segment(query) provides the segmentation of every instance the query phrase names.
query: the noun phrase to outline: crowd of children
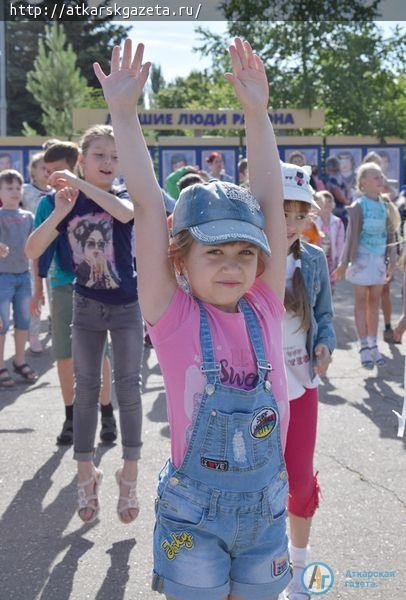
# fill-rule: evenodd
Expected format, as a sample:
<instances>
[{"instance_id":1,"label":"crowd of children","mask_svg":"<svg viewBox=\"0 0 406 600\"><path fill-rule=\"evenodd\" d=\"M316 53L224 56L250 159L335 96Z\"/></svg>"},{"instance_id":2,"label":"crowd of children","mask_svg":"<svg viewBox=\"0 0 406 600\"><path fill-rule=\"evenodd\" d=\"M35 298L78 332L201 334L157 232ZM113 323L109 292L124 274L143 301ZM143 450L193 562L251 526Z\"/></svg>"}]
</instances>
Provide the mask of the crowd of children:
<instances>
[{"instance_id":1,"label":"crowd of children","mask_svg":"<svg viewBox=\"0 0 406 600\"><path fill-rule=\"evenodd\" d=\"M311 524L319 502L319 487L313 464L317 426L318 386L331 361L335 346L332 295L336 281L344 277L353 285L355 322L359 338L361 365L367 369L385 364L377 342L379 311L383 300L386 340L399 344L406 327L405 313L392 331L389 285L398 261L399 219L390 187L373 153L355 172L351 157L341 157L348 168L345 176L338 174L338 158L327 159L328 176L325 187L308 166L280 162L272 125L268 117L268 84L263 64L248 43L237 38L229 48L233 72L225 73L244 111L248 156L239 165L242 186L233 185L222 172L222 156L216 152L209 156L212 179L195 167L181 166L166 183L176 199L175 209L158 184L135 108L148 78L150 63L143 63L143 44L133 54L131 41L113 49L110 72L107 76L96 62L94 66L112 117L113 127L98 125L87 130L78 144L53 140L30 160L30 183L24 184L20 173L6 168L0 174L0 387L11 390L16 384L4 362L5 339L13 307L15 346L13 370L31 384L39 378L24 356L28 338L32 352L42 352L39 336L41 306L44 302L44 280L49 282L52 343L66 416L57 443L73 444L78 476L78 515L86 524L94 521L101 511L98 494L104 473L92 462L99 402L101 406L101 440L113 441L118 434L110 397L111 371L108 343L111 339L116 394L119 408L123 465L115 472L119 493L117 511L120 521L127 524L137 519L139 508L136 489L142 420L140 374L144 339L143 320L156 353L164 380L171 437L171 455L159 476L154 537L153 589L172 599L276 599L281 592L287 600L311 598L301 578L308 559ZM177 539L190 551L179 553L175 564L168 539ZM115 185L119 165L127 189ZM400 265L405 273L405 251Z\"/></svg>"}]
</instances>

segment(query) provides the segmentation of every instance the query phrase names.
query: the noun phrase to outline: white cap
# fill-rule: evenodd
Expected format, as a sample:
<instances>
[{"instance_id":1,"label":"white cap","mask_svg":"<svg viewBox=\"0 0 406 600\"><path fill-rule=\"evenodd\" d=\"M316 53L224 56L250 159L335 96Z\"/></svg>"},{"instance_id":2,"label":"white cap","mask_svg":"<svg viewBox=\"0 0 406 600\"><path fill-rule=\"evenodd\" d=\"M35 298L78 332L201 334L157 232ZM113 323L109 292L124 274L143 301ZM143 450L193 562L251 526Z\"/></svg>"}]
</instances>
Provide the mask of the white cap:
<instances>
[{"instance_id":1,"label":"white cap","mask_svg":"<svg viewBox=\"0 0 406 600\"><path fill-rule=\"evenodd\" d=\"M313 198L315 191L310 184L311 166L307 165L303 167L298 166L293 164L285 163L281 161L281 165L284 200L300 201L305 202L318 209L319 207Z\"/></svg>"}]
</instances>

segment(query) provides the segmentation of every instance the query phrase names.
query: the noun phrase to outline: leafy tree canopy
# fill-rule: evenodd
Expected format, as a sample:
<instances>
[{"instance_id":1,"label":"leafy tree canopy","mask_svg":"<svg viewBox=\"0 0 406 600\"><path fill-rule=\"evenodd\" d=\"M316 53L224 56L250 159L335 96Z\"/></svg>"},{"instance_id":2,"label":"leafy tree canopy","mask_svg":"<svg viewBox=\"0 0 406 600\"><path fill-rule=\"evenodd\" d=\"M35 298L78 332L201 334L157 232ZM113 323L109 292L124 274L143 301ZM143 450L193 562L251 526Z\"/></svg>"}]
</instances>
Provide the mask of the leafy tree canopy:
<instances>
[{"instance_id":1,"label":"leafy tree canopy","mask_svg":"<svg viewBox=\"0 0 406 600\"><path fill-rule=\"evenodd\" d=\"M373 21L334 22L319 20L271 23L242 21L230 23L228 29L229 37L237 35L249 40L264 61L271 87L271 99L273 107L312 108L324 108L326 112L326 128L320 133L353 135L358 134L384 136L406 134L406 117L404 107L405 86L404 71L406 44L406 37L399 27L395 28L391 36L385 38L380 28ZM211 55L213 60L212 72L214 77L229 68L226 39L200 28L201 43L197 50L205 55ZM254 3L246 1L241 6L241 12Z\"/></svg>"}]
</instances>

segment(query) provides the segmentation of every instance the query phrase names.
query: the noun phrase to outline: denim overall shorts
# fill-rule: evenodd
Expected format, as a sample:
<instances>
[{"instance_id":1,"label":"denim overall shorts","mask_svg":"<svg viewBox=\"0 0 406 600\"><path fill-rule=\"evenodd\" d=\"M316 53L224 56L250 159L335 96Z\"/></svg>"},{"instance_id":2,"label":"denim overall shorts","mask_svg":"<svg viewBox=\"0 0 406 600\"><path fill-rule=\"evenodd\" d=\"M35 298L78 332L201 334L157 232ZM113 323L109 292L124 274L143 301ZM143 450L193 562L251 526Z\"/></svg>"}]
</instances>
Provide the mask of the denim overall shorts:
<instances>
[{"instance_id":1,"label":"denim overall shorts","mask_svg":"<svg viewBox=\"0 0 406 600\"><path fill-rule=\"evenodd\" d=\"M160 474L156 504L156 523L154 533L154 565L152 589L180 600L219 600L230 594L249 600L264 600L275 597L286 587L291 578L286 530L287 475L281 443L279 413L268 375L272 368L266 359L260 326L254 311L246 300L239 301L239 308L243 313L258 366L258 381L255 388L247 391L222 385L219 378L220 366L215 362L212 338L206 311L200 301L200 338L203 362L201 368L207 380L189 444L183 462L177 470L169 460Z\"/></svg>"}]
</instances>

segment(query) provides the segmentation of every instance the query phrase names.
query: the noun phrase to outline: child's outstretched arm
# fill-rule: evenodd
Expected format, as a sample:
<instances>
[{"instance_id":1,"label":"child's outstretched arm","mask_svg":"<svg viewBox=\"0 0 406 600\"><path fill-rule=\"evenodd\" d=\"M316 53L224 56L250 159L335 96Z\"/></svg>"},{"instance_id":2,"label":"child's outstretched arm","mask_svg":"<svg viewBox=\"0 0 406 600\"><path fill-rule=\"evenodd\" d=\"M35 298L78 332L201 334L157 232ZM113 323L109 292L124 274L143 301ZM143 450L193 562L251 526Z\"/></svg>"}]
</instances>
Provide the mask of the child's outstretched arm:
<instances>
[{"instance_id":1,"label":"child's outstretched arm","mask_svg":"<svg viewBox=\"0 0 406 600\"><path fill-rule=\"evenodd\" d=\"M55 239L59 236L58 226L65 217L71 212L76 202L78 194L77 190L71 187L65 187L56 192L55 197L55 207L53 211L43 223L31 233L26 242L25 249L25 253L28 258L33 260L38 259Z\"/></svg>"},{"instance_id":2,"label":"child's outstretched arm","mask_svg":"<svg viewBox=\"0 0 406 600\"><path fill-rule=\"evenodd\" d=\"M286 225L283 204L283 194L280 161L272 125L268 116L269 87L264 67L262 61L253 51L249 43L236 38L235 44L230 46L229 50L232 61L233 73L225 74L226 78L231 82L244 110L246 132L247 138L247 149L250 178L250 189L260 204L265 218L265 232L268 238L272 253L272 257L264 257L265 271L261 276L283 302L284 297L287 248Z\"/></svg>"},{"instance_id":3,"label":"child's outstretched arm","mask_svg":"<svg viewBox=\"0 0 406 600\"><path fill-rule=\"evenodd\" d=\"M102 208L116 219L124 223L128 222L134 218L133 207L131 201L118 197L111 193L103 190L80 178L68 170L56 171L51 174L48 181L53 188L58 189L68 186L81 191L88 197L95 201Z\"/></svg>"},{"instance_id":4,"label":"child's outstretched arm","mask_svg":"<svg viewBox=\"0 0 406 600\"><path fill-rule=\"evenodd\" d=\"M127 39L124 45L123 57L120 57L120 47L114 47L111 59L111 72L106 76L98 63L94 63L94 70L101 84L111 115L121 171L125 178L127 189L134 204L134 212L136 236L136 250L139 298L144 318L151 324L156 323L165 311L177 287L174 271L168 259L168 234L166 218L161 189L156 179L148 149L145 142L139 121L136 106L148 76L150 63L142 64L144 47L139 43L133 57L131 40Z\"/></svg>"}]
</instances>

